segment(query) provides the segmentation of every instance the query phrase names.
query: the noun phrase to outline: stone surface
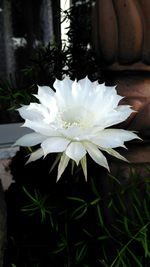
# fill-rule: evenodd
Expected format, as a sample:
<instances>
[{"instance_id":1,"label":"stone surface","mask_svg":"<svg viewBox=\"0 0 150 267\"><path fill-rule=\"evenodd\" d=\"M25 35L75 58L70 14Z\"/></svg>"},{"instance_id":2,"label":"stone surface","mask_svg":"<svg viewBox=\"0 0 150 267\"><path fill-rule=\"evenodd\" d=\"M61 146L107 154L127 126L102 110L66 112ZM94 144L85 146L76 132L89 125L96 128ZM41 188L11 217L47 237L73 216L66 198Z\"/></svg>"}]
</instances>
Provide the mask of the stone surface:
<instances>
[{"instance_id":1,"label":"stone surface","mask_svg":"<svg viewBox=\"0 0 150 267\"><path fill-rule=\"evenodd\" d=\"M6 246L7 238L7 226L6 228L7 222L7 210L5 200L4 193L1 183L0 184L0 266L2 267L3 265L3 259L4 251Z\"/></svg>"},{"instance_id":2,"label":"stone surface","mask_svg":"<svg viewBox=\"0 0 150 267\"><path fill-rule=\"evenodd\" d=\"M10 157L9 159L0 159L0 178L2 186L4 191L7 190L12 182L12 175L11 175L9 166L11 162L11 161Z\"/></svg>"}]
</instances>

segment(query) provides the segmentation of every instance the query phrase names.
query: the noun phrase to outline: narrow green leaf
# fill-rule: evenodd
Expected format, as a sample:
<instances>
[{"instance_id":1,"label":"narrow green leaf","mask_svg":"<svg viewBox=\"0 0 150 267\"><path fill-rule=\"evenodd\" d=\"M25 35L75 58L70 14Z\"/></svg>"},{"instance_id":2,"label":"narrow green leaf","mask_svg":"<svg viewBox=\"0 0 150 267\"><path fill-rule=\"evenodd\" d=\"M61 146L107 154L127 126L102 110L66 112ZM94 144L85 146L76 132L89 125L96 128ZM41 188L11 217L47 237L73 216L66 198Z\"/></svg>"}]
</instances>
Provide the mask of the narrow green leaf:
<instances>
[{"instance_id":1,"label":"narrow green leaf","mask_svg":"<svg viewBox=\"0 0 150 267\"><path fill-rule=\"evenodd\" d=\"M121 185L121 182L114 176L110 174L107 175L117 183L120 185Z\"/></svg>"},{"instance_id":2,"label":"narrow green leaf","mask_svg":"<svg viewBox=\"0 0 150 267\"><path fill-rule=\"evenodd\" d=\"M141 263L137 257L129 248L128 246L127 249L130 254L136 263L136 267L139 267L137 266L142 267L143 267L143 263L142 265Z\"/></svg>"},{"instance_id":3,"label":"narrow green leaf","mask_svg":"<svg viewBox=\"0 0 150 267\"><path fill-rule=\"evenodd\" d=\"M100 205L97 204L96 206L98 218L101 226L103 227L104 225L103 218L101 212Z\"/></svg>"},{"instance_id":4,"label":"narrow green leaf","mask_svg":"<svg viewBox=\"0 0 150 267\"><path fill-rule=\"evenodd\" d=\"M72 213L72 217L74 217L74 219L78 220L80 218L84 216L84 215L87 211L87 205L83 204L85 205L83 205L79 207Z\"/></svg>"},{"instance_id":5,"label":"narrow green leaf","mask_svg":"<svg viewBox=\"0 0 150 267\"><path fill-rule=\"evenodd\" d=\"M94 182L94 180L91 176L90 183L91 181L91 186L92 190L96 196L99 196L99 191L98 191L96 186Z\"/></svg>"},{"instance_id":6,"label":"narrow green leaf","mask_svg":"<svg viewBox=\"0 0 150 267\"><path fill-rule=\"evenodd\" d=\"M80 202L85 203L86 203L85 200L81 199L82 198L72 197L67 197L67 199Z\"/></svg>"},{"instance_id":7,"label":"narrow green leaf","mask_svg":"<svg viewBox=\"0 0 150 267\"><path fill-rule=\"evenodd\" d=\"M80 263L84 258L87 252L87 244L84 244L80 249L78 248L76 252L76 264Z\"/></svg>"},{"instance_id":8,"label":"narrow green leaf","mask_svg":"<svg viewBox=\"0 0 150 267\"><path fill-rule=\"evenodd\" d=\"M104 240L109 239L109 236L101 236L96 239L98 240Z\"/></svg>"},{"instance_id":9,"label":"narrow green leaf","mask_svg":"<svg viewBox=\"0 0 150 267\"><path fill-rule=\"evenodd\" d=\"M150 221L150 212L149 212L146 199L144 197L143 205L144 203L144 210L148 220Z\"/></svg>"}]
</instances>

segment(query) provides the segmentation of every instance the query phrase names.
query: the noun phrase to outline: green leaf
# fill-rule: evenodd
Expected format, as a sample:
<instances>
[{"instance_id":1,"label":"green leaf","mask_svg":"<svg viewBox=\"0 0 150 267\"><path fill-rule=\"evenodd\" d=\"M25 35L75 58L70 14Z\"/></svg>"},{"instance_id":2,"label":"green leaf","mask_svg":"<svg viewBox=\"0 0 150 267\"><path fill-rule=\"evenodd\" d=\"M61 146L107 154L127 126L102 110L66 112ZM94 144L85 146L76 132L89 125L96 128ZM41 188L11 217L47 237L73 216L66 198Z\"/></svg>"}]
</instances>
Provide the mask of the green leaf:
<instances>
[{"instance_id":1,"label":"green leaf","mask_svg":"<svg viewBox=\"0 0 150 267\"><path fill-rule=\"evenodd\" d=\"M67 197L67 199L79 202L86 203L85 200L81 199L82 198L72 197Z\"/></svg>"},{"instance_id":2,"label":"green leaf","mask_svg":"<svg viewBox=\"0 0 150 267\"><path fill-rule=\"evenodd\" d=\"M121 185L121 182L114 176L110 174L107 175L113 180L120 185Z\"/></svg>"},{"instance_id":3,"label":"green leaf","mask_svg":"<svg viewBox=\"0 0 150 267\"><path fill-rule=\"evenodd\" d=\"M127 249L128 251L136 263L136 267L139 267L137 266L142 267L143 267L143 263L142 265L141 263L135 254L128 248Z\"/></svg>"},{"instance_id":4,"label":"green leaf","mask_svg":"<svg viewBox=\"0 0 150 267\"><path fill-rule=\"evenodd\" d=\"M87 253L87 244L83 244L81 248L77 248L76 253L75 260L76 258L76 264L80 263L84 258Z\"/></svg>"},{"instance_id":5,"label":"green leaf","mask_svg":"<svg viewBox=\"0 0 150 267\"><path fill-rule=\"evenodd\" d=\"M82 217L83 217L85 213L86 213L88 208L87 205L88 204L85 204L79 207L72 213L72 217L76 219L77 220Z\"/></svg>"},{"instance_id":6,"label":"green leaf","mask_svg":"<svg viewBox=\"0 0 150 267\"><path fill-rule=\"evenodd\" d=\"M101 236L96 239L98 240L104 240L109 239L109 236Z\"/></svg>"},{"instance_id":7,"label":"green leaf","mask_svg":"<svg viewBox=\"0 0 150 267\"><path fill-rule=\"evenodd\" d=\"M91 176L90 183L91 181L91 186L92 190L96 196L99 196L99 191L98 191L96 186L94 182L94 180Z\"/></svg>"},{"instance_id":8,"label":"green leaf","mask_svg":"<svg viewBox=\"0 0 150 267\"><path fill-rule=\"evenodd\" d=\"M101 212L100 205L97 204L96 206L97 212L98 217L100 225L103 227L104 227L103 217L102 216Z\"/></svg>"}]
</instances>

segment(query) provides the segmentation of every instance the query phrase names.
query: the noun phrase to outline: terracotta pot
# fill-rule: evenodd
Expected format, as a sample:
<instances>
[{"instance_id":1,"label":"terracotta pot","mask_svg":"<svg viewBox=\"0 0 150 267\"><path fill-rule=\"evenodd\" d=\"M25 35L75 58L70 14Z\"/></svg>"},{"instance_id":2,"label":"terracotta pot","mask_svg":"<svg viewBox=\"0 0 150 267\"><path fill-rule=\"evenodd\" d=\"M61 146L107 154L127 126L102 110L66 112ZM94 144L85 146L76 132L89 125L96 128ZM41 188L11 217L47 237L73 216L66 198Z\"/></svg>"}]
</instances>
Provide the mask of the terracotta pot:
<instances>
[{"instance_id":1,"label":"terracotta pot","mask_svg":"<svg viewBox=\"0 0 150 267\"><path fill-rule=\"evenodd\" d=\"M119 0L115 1L111 0L97 0L96 5L94 11L94 21L93 30L94 42L97 55L99 60L104 67L113 70L119 70L117 71L126 70L144 70L149 71L150 69L150 26L150 0Z\"/></svg>"},{"instance_id":2,"label":"terracotta pot","mask_svg":"<svg viewBox=\"0 0 150 267\"><path fill-rule=\"evenodd\" d=\"M135 111L126 122L118 126L128 129L138 131L144 140L142 149L140 143L140 149L138 142L132 149L132 157L129 155L131 161L136 162L150 162L150 153L148 153L149 149L150 138L150 11L150 0L119 0L115 1L111 0L97 0L94 8L93 25L93 41L98 62L104 74L106 84L113 85L117 85L117 89L119 94L125 97L122 101L122 104L128 104L132 106ZM137 153L137 147L140 152Z\"/></svg>"}]
</instances>

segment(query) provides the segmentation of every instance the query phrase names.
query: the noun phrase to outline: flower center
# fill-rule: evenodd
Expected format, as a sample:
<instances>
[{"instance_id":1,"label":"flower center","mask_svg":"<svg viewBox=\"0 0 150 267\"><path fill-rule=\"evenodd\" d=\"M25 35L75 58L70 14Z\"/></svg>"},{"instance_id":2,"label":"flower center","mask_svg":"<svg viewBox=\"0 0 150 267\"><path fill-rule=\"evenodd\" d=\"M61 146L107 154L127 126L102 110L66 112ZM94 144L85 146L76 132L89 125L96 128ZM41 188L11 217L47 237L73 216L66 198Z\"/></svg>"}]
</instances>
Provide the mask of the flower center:
<instances>
[{"instance_id":1,"label":"flower center","mask_svg":"<svg viewBox=\"0 0 150 267\"><path fill-rule=\"evenodd\" d=\"M93 119L93 114L91 113L86 109L82 107L77 107L73 108L69 108L60 112L59 113L57 118L62 127L63 128L67 129L73 127L87 128L91 126Z\"/></svg>"}]
</instances>

